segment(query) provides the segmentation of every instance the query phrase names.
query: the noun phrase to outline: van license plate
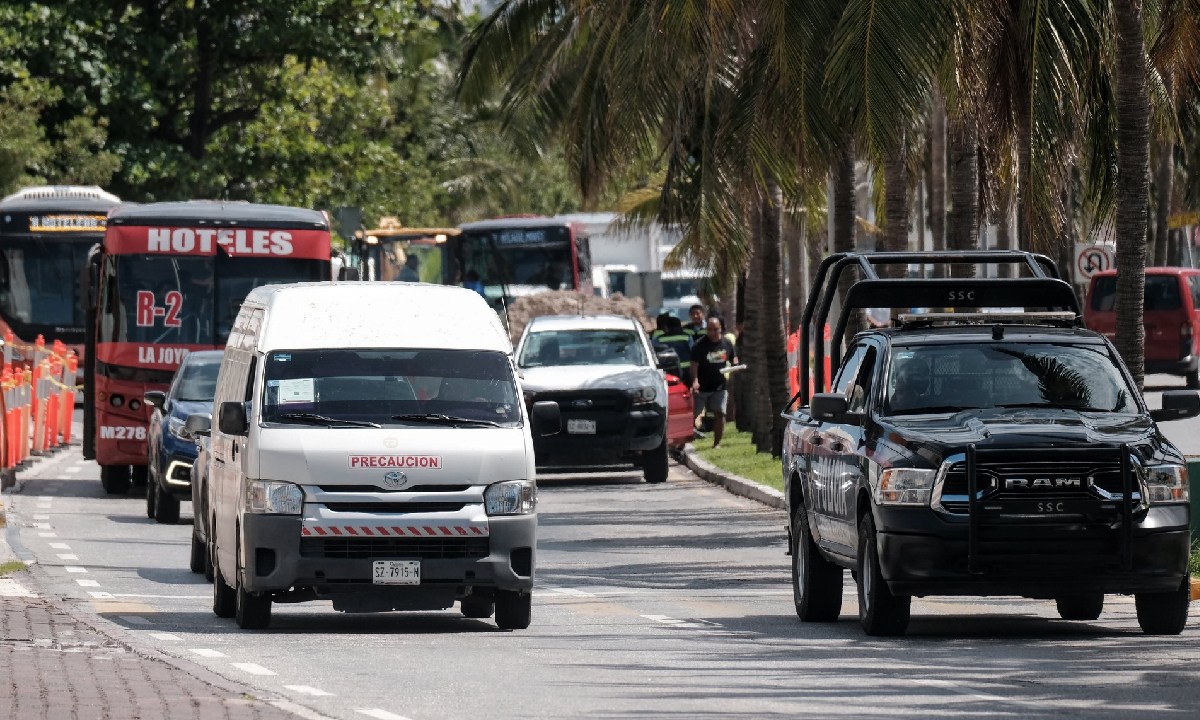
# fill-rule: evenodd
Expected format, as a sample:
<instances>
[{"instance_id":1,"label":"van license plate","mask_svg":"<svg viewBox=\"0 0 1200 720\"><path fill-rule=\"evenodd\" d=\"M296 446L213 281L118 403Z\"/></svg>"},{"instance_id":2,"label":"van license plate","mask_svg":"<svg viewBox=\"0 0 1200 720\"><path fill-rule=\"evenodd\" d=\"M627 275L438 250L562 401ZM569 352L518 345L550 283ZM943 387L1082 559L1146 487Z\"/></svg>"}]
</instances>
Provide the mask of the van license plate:
<instances>
[{"instance_id":1,"label":"van license plate","mask_svg":"<svg viewBox=\"0 0 1200 720\"><path fill-rule=\"evenodd\" d=\"M387 585L413 585L420 584L420 561L373 561L373 583Z\"/></svg>"},{"instance_id":2,"label":"van license plate","mask_svg":"<svg viewBox=\"0 0 1200 720\"><path fill-rule=\"evenodd\" d=\"M587 419L568 419L567 424L567 431L571 434L596 434L596 421Z\"/></svg>"}]
</instances>

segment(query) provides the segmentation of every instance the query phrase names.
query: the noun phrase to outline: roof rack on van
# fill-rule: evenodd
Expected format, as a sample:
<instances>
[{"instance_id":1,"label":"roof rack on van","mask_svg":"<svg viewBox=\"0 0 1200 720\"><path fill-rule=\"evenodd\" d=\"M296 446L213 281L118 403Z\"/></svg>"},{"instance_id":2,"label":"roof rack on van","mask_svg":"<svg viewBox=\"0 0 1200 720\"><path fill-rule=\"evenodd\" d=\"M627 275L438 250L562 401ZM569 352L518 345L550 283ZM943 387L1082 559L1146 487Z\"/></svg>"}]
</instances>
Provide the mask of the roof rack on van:
<instances>
[{"instance_id":1,"label":"roof rack on van","mask_svg":"<svg viewBox=\"0 0 1200 720\"><path fill-rule=\"evenodd\" d=\"M1020 251L969 251L949 252L836 253L829 256L820 265L802 317L799 356L801 382L798 395L805 404L809 395L809 355L814 328L824 328L845 271L855 267L861 277L847 288L834 331L830 337L830 367L840 365L842 342L848 323L858 309L923 307L930 308L1035 308L1079 314L1078 301L1072 288L1062 279L1054 262L1044 255ZM991 264L1010 267L1015 275L1023 271L1029 276L1006 278L903 278L879 277L879 266L939 266ZM825 377L825 348L819 341L813 351L812 375L814 392L824 392L830 379Z\"/></svg>"}]
</instances>

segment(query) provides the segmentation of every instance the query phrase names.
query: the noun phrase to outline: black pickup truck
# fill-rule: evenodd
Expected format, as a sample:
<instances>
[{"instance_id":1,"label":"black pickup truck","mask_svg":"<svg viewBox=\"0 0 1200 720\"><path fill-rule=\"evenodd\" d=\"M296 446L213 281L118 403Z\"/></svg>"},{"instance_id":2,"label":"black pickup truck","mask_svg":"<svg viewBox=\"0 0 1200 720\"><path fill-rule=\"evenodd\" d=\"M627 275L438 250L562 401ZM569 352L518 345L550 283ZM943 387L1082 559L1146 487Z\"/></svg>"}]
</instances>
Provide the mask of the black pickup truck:
<instances>
[{"instance_id":1,"label":"black pickup truck","mask_svg":"<svg viewBox=\"0 0 1200 720\"><path fill-rule=\"evenodd\" d=\"M824 346L813 347L812 392L806 382L788 407L782 469L790 515L788 531L796 612L802 621L835 621L841 612L844 568L857 579L860 623L868 636L905 633L913 595L1012 595L1055 600L1062 619L1093 620L1102 613L1105 594L1133 594L1141 630L1150 634L1178 634L1186 623L1189 599L1189 493L1185 458L1160 432L1154 422L1200 415L1200 395L1194 391L1163 392L1163 409L1150 411L1110 341L1081 327L1076 297L1048 257L1018 252L836 254L823 261L803 317L800 377L808 377L808 337L826 322L840 282L846 288L831 344L832 387L823 376ZM937 265L1010 267L1011 278L888 278L879 267ZM893 308L893 326L855 334L841 359L841 341L859 309ZM938 312L896 312L906 307Z\"/></svg>"}]
</instances>

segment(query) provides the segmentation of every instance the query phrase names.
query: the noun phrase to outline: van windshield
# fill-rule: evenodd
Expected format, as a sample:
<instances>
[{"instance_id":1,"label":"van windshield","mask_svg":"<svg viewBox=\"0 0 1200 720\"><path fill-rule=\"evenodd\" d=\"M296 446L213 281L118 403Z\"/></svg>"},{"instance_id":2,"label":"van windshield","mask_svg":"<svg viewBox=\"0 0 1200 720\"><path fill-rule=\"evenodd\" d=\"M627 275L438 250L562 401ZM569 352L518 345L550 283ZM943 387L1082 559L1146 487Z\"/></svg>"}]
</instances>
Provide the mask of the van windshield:
<instances>
[{"instance_id":1,"label":"van windshield","mask_svg":"<svg viewBox=\"0 0 1200 720\"><path fill-rule=\"evenodd\" d=\"M506 354L492 351L424 349L320 349L270 352L266 360L262 419L268 423L296 423L305 413L335 420L362 421L389 425L406 424L395 416L436 414L511 427L520 425L521 416L513 370Z\"/></svg>"}]
</instances>

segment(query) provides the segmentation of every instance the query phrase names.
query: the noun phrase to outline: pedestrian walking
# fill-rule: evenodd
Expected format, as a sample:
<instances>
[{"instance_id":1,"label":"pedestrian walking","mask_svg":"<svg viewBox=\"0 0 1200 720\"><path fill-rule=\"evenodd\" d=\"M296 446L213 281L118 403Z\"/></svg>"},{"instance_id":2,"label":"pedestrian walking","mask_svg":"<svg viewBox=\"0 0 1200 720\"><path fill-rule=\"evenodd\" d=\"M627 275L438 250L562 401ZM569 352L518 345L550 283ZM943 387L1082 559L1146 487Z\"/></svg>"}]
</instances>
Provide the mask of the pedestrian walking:
<instances>
[{"instance_id":1,"label":"pedestrian walking","mask_svg":"<svg viewBox=\"0 0 1200 720\"><path fill-rule=\"evenodd\" d=\"M713 448L719 447L722 438L728 397L726 375L720 371L731 364L738 364L734 346L723 336L720 318L707 319L705 335L696 341L691 352L693 379L692 387L695 394L694 416L698 417L706 410L712 413Z\"/></svg>"}]
</instances>

